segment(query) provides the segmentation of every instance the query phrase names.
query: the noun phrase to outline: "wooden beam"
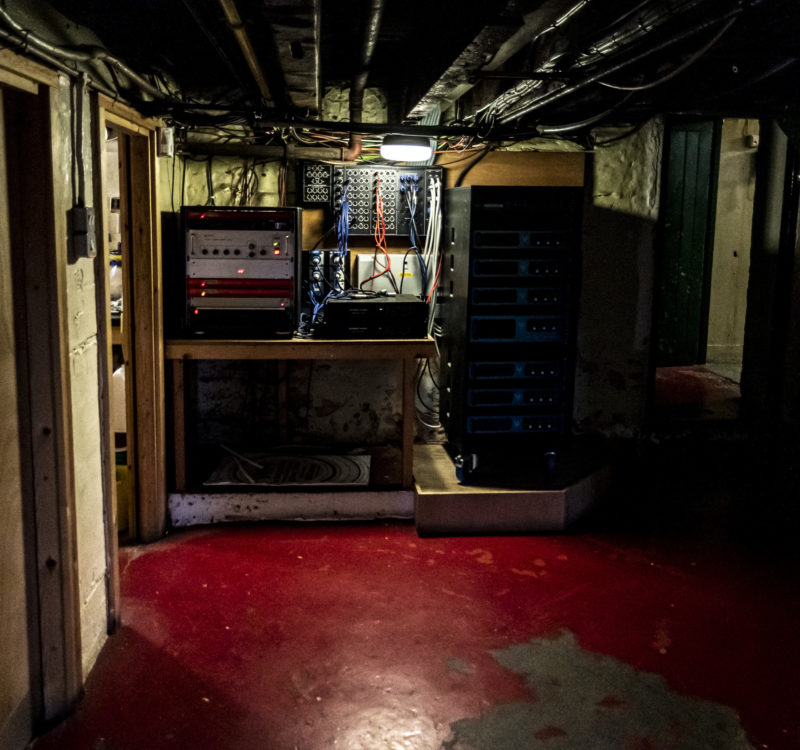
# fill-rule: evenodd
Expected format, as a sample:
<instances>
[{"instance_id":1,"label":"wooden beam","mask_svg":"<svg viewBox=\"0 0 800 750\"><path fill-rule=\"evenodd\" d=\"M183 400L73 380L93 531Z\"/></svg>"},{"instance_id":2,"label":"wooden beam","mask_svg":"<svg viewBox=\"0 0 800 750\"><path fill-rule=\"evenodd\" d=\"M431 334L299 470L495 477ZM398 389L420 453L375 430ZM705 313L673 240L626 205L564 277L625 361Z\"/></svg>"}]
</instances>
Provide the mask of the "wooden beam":
<instances>
[{"instance_id":1,"label":"wooden beam","mask_svg":"<svg viewBox=\"0 0 800 750\"><path fill-rule=\"evenodd\" d=\"M160 242L154 209L156 197L154 141L149 137L128 132L122 139L121 209L123 213L123 244L128 243L129 251L122 263L128 263L130 290L125 298L127 327L131 331L130 368L135 396L135 413L131 415L136 429L135 464L136 469L138 536L143 541L152 541L162 537L166 522L166 507L164 415L163 335L162 324Z\"/></svg>"},{"instance_id":2,"label":"wooden beam","mask_svg":"<svg viewBox=\"0 0 800 750\"><path fill-rule=\"evenodd\" d=\"M21 90L34 95L38 94L39 87L38 83L9 70L0 67L0 84Z\"/></svg>"},{"instance_id":3,"label":"wooden beam","mask_svg":"<svg viewBox=\"0 0 800 750\"><path fill-rule=\"evenodd\" d=\"M118 126L129 132L144 135L155 130L158 124L157 120L143 116L130 106L99 93L98 98L99 107L103 110L105 119L110 123Z\"/></svg>"},{"instance_id":4,"label":"wooden beam","mask_svg":"<svg viewBox=\"0 0 800 750\"><path fill-rule=\"evenodd\" d=\"M558 186L582 187L584 180L584 152L493 151L487 154L479 161L475 161L480 155L481 151L475 151L473 156L465 158L465 154L457 153L440 154L435 165L444 167L445 187L454 187L462 173L467 170L461 185Z\"/></svg>"},{"instance_id":5,"label":"wooden beam","mask_svg":"<svg viewBox=\"0 0 800 750\"><path fill-rule=\"evenodd\" d=\"M313 339L253 340L167 340L164 344L164 354L167 359L275 359L296 360L329 359L366 360L379 359L394 360L427 358L435 355L435 345L432 338L418 339L349 339L335 340Z\"/></svg>"},{"instance_id":6,"label":"wooden beam","mask_svg":"<svg viewBox=\"0 0 800 750\"><path fill-rule=\"evenodd\" d=\"M49 86L57 86L59 73L40 64L27 57L18 54L8 49L1 49L0 54L0 69L10 72L28 83L17 87L30 93L38 93L24 87L39 83Z\"/></svg>"}]
</instances>

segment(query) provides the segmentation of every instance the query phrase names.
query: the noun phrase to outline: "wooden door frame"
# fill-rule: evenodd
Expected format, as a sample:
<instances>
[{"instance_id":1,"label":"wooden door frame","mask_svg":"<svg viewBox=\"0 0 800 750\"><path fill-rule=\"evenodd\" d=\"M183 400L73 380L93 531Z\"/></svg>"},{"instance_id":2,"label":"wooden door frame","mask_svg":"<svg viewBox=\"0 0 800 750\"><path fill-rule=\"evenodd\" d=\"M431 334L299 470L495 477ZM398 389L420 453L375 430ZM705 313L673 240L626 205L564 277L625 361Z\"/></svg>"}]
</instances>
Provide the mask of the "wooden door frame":
<instances>
[{"instance_id":1,"label":"wooden door frame","mask_svg":"<svg viewBox=\"0 0 800 750\"><path fill-rule=\"evenodd\" d=\"M15 330L22 493L24 518L29 617L32 713L36 730L61 718L73 708L82 687L80 605L78 573L73 441L66 288L67 259L65 222L61 223L55 206L52 114L55 108L54 89L59 83L55 73L25 60L17 65L5 50L0 65L10 67L28 83L3 91L8 175L9 228L14 289ZM3 83L9 86L9 76L3 75Z\"/></svg>"},{"instance_id":2,"label":"wooden door frame","mask_svg":"<svg viewBox=\"0 0 800 750\"><path fill-rule=\"evenodd\" d=\"M166 527L165 428L165 389L164 382L161 241L158 200L158 175L156 121L142 117L132 109L102 95L96 97L97 127L95 140L96 196L99 205L105 205L105 191L101 169L106 127L113 127L120 135L120 191L123 262L123 347L125 355L127 391L134 396L128 399L128 459L133 475L132 501L135 505L133 536L146 543L162 537ZM110 296L107 277L104 273L102 293L98 293L98 304L103 307L101 345L106 357L103 375L111 384L111 329L109 316ZM110 387L104 389L103 408L104 444L108 451L105 476L112 483L114 470L113 435L110 422ZM106 241L101 246L103 269L110 267ZM116 548L116 523L109 524L110 543ZM112 501L107 513L110 518L116 518L116 502ZM109 223L105 206L99 221L104 228ZM115 592L113 606L118 607L118 596Z\"/></svg>"}]
</instances>

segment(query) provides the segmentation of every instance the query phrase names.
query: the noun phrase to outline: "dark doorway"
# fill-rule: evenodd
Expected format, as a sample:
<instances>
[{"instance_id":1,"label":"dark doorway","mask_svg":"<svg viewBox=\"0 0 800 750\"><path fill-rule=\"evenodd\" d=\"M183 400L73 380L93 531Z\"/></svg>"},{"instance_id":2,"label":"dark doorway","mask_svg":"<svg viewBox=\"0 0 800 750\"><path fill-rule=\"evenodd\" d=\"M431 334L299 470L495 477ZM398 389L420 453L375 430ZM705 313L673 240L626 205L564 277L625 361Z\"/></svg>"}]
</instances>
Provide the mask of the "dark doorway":
<instances>
[{"instance_id":1,"label":"dark doorway","mask_svg":"<svg viewBox=\"0 0 800 750\"><path fill-rule=\"evenodd\" d=\"M675 122L668 126L665 146L660 253L658 258L655 309L655 361L653 415L656 422L737 419L739 415L739 391L750 258L750 241L758 132L758 123L752 120L730 119L689 123Z\"/></svg>"}]
</instances>

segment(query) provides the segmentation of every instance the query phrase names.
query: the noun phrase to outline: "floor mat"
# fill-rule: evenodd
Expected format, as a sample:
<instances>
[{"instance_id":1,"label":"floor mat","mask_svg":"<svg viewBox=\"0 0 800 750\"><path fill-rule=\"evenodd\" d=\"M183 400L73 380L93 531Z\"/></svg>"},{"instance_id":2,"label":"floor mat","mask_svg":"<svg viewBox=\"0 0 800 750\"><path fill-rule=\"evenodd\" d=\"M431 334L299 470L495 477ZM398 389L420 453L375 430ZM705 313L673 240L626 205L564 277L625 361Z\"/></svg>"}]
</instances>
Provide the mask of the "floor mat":
<instances>
[{"instance_id":1,"label":"floor mat","mask_svg":"<svg viewBox=\"0 0 800 750\"><path fill-rule=\"evenodd\" d=\"M370 456L366 454L317 455L237 454L224 457L220 464L203 484L207 486L232 485L261 486L275 487L365 485L369 483L370 467Z\"/></svg>"}]
</instances>

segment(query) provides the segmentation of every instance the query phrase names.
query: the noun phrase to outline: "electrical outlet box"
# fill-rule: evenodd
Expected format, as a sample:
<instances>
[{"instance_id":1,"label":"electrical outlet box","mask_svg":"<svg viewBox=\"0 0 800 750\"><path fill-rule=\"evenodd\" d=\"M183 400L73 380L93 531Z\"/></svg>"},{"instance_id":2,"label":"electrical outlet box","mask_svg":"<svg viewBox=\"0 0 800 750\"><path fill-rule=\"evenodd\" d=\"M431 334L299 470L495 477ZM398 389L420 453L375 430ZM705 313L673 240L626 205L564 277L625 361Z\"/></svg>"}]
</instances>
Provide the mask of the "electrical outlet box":
<instances>
[{"instance_id":1,"label":"electrical outlet box","mask_svg":"<svg viewBox=\"0 0 800 750\"><path fill-rule=\"evenodd\" d=\"M97 254L97 248L95 226L95 212L93 207L75 206L67 212L68 228L68 252L70 261L74 262L81 258L94 258Z\"/></svg>"},{"instance_id":2,"label":"electrical outlet box","mask_svg":"<svg viewBox=\"0 0 800 750\"><path fill-rule=\"evenodd\" d=\"M364 291L387 292L397 292L419 296L421 292L421 276L418 258L415 253L404 254L394 253L389 255L390 263L389 271L380 275L364 284ZM366 280L386 269L386 256L379 252L376 257L372 253L358 254L357 271L359 285Z\"/></svg>"}]
</instances>

